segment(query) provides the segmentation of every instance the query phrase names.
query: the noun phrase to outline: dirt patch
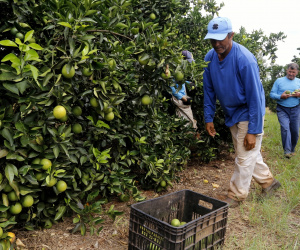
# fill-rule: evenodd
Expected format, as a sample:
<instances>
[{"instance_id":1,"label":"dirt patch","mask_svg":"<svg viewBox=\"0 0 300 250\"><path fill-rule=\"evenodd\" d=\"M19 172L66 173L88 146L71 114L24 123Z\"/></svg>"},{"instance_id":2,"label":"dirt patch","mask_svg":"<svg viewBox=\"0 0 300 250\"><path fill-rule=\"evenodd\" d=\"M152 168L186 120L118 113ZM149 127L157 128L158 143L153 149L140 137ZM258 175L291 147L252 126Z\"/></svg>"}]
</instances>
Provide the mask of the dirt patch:
<instances>
[{"instance_id":1,"label":"dirt patch","mask_svg":"<svg viewBox=\"0 0 300 250\"><path fill-rule=\"evenodd\" d=\"M67 218L62 222L56 224L50 229L31 231L15 231L17 238L26 246L20 249L28 249L33 250L37 249L70 250L91 249L114 250L119 250L128 249L128 237L129 227L130 205L136 202L133 199L126 203L113 200L104 206L104 210L108 210L112 204L116 210L125 212L122 216L118 217L114 223L110 218L104 216L105 222L99 236L95 235L91 236L88 234L82 237L79 233L71 234L70 231L73 227L72 218ZM233 171L234 156L225 152L217 159L205 165L196 158L190 161L185 169L180 175L180 181L173 184L173 187L164 192L158 194L154 191L144 191L143 195L150 199L169 193L175 192L184 189L188 189L221 200L226 196L229 185L229 181ZM226 237L233 235L237 236L247 230L250 230L247 218L243 217L238 208L228 210L229 211ZM213 184L218 184L217 188L213 187ZM208 183L204 183L204 180L208 180Z\"/></svg>"}]
</instances>

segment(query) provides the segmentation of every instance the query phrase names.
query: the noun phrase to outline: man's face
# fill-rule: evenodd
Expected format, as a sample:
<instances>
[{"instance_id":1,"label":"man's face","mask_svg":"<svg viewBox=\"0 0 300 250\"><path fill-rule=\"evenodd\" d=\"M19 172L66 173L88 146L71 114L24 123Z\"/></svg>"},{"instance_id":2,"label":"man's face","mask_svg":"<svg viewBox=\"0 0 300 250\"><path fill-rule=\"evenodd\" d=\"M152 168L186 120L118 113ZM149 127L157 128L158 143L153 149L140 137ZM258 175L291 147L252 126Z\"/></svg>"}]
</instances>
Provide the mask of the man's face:
<instances>
[{"instance_id":1,"label":"man's face","mask_svg":"<svg viewBox=\"0 0 300 250\"><path fill-rule=\"evenodd\" d=\"M217 54L222 55L220 56L225 55L225 56L230 52L232 45L232 39L233 35L229 38L228 34L225 39L221 41L213 39L210 39L211 44L214 49L215 50Z\"/></svg>"},{"instance_id":2,"label":"man's face","mask_svg":"<svg viewBox=\"0 0 300 250\"><path fill-rule=\"evenodd\" d=\"M294 80L298 73L298 70L294 69L289 69L291 68L287 69L286 74L287 72L287 78L290 80Z\"/></svg>"}]
</instances>

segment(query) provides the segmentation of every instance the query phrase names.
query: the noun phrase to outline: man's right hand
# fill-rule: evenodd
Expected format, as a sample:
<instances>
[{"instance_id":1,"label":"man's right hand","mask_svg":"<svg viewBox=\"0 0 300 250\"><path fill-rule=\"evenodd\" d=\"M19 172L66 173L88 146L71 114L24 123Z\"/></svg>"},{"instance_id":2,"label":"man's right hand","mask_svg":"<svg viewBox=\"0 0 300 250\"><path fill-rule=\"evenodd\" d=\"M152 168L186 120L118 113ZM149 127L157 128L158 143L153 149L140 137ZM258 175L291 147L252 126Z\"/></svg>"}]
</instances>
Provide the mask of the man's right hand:
<instances>
[{"instance_id":1,"label":"man's right hand","mask_svg":"<svg viewBox=\"0 0 300 250\"><path fill-rule=\"evenodd\" d=\"M206 123L206 130L210 136L214 137L216 134L216 133L213 122L208 122L210 123Z\"/></svg>"},{"instance_id":2,"label":"man's right hand","mask_svg":"<svg viewBox=\"0 0 300 250\"><path fill-rule=\"evenodd\" d=\"M290 95L292 94L287 94L284 92L283 92L280 98L282 99L286 99L292 96Z\"/></svg>"}]
</instances>

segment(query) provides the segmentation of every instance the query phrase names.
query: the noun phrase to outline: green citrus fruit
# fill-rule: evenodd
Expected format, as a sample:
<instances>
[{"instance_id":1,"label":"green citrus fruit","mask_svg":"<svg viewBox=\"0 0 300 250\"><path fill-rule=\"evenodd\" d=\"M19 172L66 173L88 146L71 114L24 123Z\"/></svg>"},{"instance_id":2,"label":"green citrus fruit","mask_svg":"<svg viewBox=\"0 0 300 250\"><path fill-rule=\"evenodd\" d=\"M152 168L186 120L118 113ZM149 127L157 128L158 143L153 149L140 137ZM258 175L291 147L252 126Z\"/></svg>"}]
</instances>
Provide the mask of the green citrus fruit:
<instances>
[{"instance_id":1,"label":"green citrus fruit","mask_svg":"<svg viewBox=\"0 0 300 250\"><path fill-rule=\"evenodd\" d=\"M57 182L56 187L58 192L63 192L67 189L67 185L65 181L63 181L61 180Z\"/></svg>"},{"instance_id":2,"label":"green citrus fruit","mask_svg":"<svg viewBox=\"0 0 300 250\"><path fill-rule=\"evenodd\" d=\"M141 102L143 105L147 105L151 104L152 100L150 96L146 95L145 94L142 98Z\"/></svg>"},{"instance_id":3,"label":"green citrus fruit","mask_svg":"<svg viewBox=\"0 0 300 250\"><path fill-rule=\"evenodd\" d=\"M139 56L138 59L139 63L143 65L147 65L150 59L150 56L147 54L143 54Z\"/></svg>"},{"instance_id":4,"label":"green citrus fruit","mask_svg":"<svg viewBox=\"0 0 300 250\"><path fill-rule=\"evenodd\" d=\"M18 33L18 29L14 27L10 30L10 31L12 35L16 35Z\"/></svg>"},{"instance_id":5,"label":"green citrus fruit","mask_svg":"<svg viewBox=\"0 0 300 250\"><path fill-rule=\"evenodd\" d=\"M72 66L68 74L67 69L67 64L63 66L62 71L62 75L66 78L72 78L75 74L75 68Z\"/></svg>"},{"instance_id":6,"label":"green citrus fruit","mask_svg":"<svg viewBox=\"0 0 300 250\"><path fill-rule=\"evenodd\" d=\"M90 103L92 107L96 108L100 105L99 104L96 98L94 97L93 96L90 100Z\"/></svg>"},{"instance_id":7,"label":"green citrus fruit","mask_svg":"<svg viewBox=\"0 0 300 250\"><path fill-rule=\"evenodd\" d=\"M106 113L104 117L104 118L106 121L110 121L114 119L114 113L112 112L108 113Z\"/></svg>"},{"instance_id":8,"label":"green citrus fruit","mask_svg":"<svg viewBox=\"0 0 300 250\"><path fill-rule=\"evenodd\" d=\"M9 240L1 240L0 243L0 248L1 246L3 250L7 250L11 248L10 247L11 245Z\"/></svg>"},{"instance_id":9,"label":"green citrus fruit","mask_svg":"<svg viewBox=\"0 0 300 250\"><path fill-rule=\"evenodd\" d=\"M3 234L3 230L1 226L0 228L0 238L1 238Z\"/></svg>"},{"instance_id":10,"label":"green citrus fruit","mask_svg":"<svg viewBox=\"0 0 300 250\"><path fill-rule=\"evenodd\" d=\"M9 184L5 184L7 185L3 188L3 191L7 193L13 190L13 189Z\"/></svg>"},{"instance_id":11,"label":"green citrus fruit","mask_svg":"<svg viewBox=\"0 0 300 250\"><path fill-rule=\"evenodd\" d=\"M0 174L0 184L1 184L3 180L3 176L1 172Z\"/></svg>"},{"instance_id":12,"label":"green citrus fruit","mask_svg":"<svg viewBox=\"0 0 300 250\"><path fill-rule=\"evenodd\" d=\"M10 213L15 215L21 213L22 209L22 205L18 202L17 202L13 205L11 205L9 209Z\"/></svg>"},{"instance_id":13,"label":"green citrus fruit","mask_svg":"<svg viewBox=\"0 0 300 250\"><path fill-rule=\"evenodd\" d=\"M177 73L176 71L174 76L176 81L182 81L184 79L184 75L181 71L177 71Z\"/></svg>"},{"instance_id":14,"label":"green citrus fruit","mask_svg":"<svg viewBox=\"0 0 300 250\"><path fill-rule=\"evenodd\" d=\"M155 18L156 20L156 15L153 13L150 14L150 19L154 20Z\"/></svg>"},{"instance_id":15,"label":"green citrus fruit","mask_svg":"<svg viewBox=\"0 0 300 250\"><path fill-rule=\"evenodd\" d=\"M160 182L160 186L162 187L166 187L167 183L166 185L166 180L165 182L164 180Z\"/></svg>"},{"instance_id":16,"label":"green citrus fruit","mask_svg":"<svg viewBox=\"0 0 300 250\"><path fill-rule=\"evenodd\" d=\"M113 71L116 67L116 61L115 60L111 58L112 59L108 59L108 65L110 70Z\"/></svg>"},{"instance_id":17,"label":"green citrus fruit","mask_svg":"<svg viewBox=\"0 0 300 250\"><path fill-rule=\"evenodd\" d=\"M171 225L175 227L179 227L180 225L180 221L178 219L174 219L171 221Z\"/></svg>"},{"instance_id":18,"label":"green citrus fruit","mask_svg":"<svg viewBox=\"0 0 300 250\"><path fill-rule=\"evenodd\" d=\"M9 201L17 201L18 199L18 197L16 193L14 192L16 191L12 191L8 193L7 196Z\"/></svg>"},{"instance_id":19,"label":"green citrus fruit","mask_svg":"<svg viewBox=\"0 0 300 250\"><path fill-rule=\"evenodd\" d=\"M164 71L161 75L162 78L165 79L169 79L171 76L170 72L169 74L165 74Z\"/></svg>"},{"instance_id":20,"label":"green citrus fruit","mask_svg":"<svg viewBox=\"0 0 300 250\"><path fill-rule=\"evenodd\" d=\"M51 178L48 184L47 183L47 187L51 187L55 185L57 182L56 178Z\"/></svg>"},{"instance_id":21,"label":"green citrus fruit","mask_svg":"<svg viewBox=\"0 0 300 250\"><path fill-rule=\"evenodd\" d=\"M35 176L38 182L39 181L40 181L44 179L45 177L45 173L41 173L39 172L35 174Z\"/></svg>"},{"instance_id":22,"label":"green citrus fruit","mask_svg":"<svg viewBox=\"0 0 300 250\"><path fill-rule=\"evenodd\" d=\"M187 223L183 221L180 223L180 226L185 225Z\"/></svg>"},{"instance_id":23,"label":"green citrus fruit","mask_svg":"<svg viewBox=\"0 0 300 250\"><path fill-rule=\"evenodd\" d=\"M42 169L45 170L49 169L52 165L52 162L48 159L45 158L41 160L40 163L42 165L43 165Z\"/></svg>"},{"instance_id":24,"label":"green citrus fruit","mask_svg":"<svg viewBox=\"0 0 300 250\"><path fill-rule=\"evenodd\" d=\"M110 113L114 110L112 108L108 108L103 111L106 113Z\"/></svg>"},{"instance_id":25,"label":"green citrus fruit","mask_svg":"<svg viewBox=\"0 0 300 250\"><path fill-rule=\"evenodd\" d=\"M26 195L22 200L22 206L25 207L31 207L33 205L34 201L33 197L30 195Z\"/></svg>"},{"instance_id":26,"label":"green citrus fruit","mask_svg":"<svg viewBox=\"0 0 300 250\"><path fill-rule=\"evenodd\" d=\"M93 73L93 71L88 68L83 68L82 73L84 76L88 77L92 75Z\"/></svg>"},{"instance_id":27,"label":"green citrus fruit","mask_svg":"<svg viewBox=\"0 0 300 250\"><path fill-rule=\"evenodd\" d=\"M15 36L15 37L21 39L19 40L23 40L24 39L24 35L21 33L17 33Z\"/></svg>"},{"instance_id":28,"label":"green citrus fruit","mask_svg":"<svg viewBox=\"0 0 300 250\"><path fill-rule=\"evenodd\" d=\"M72 128L73 133L78 134L82 132L82 128L81 124L77 123L73 125Z\"/></svg>"},{"instance_id":29,"label":"green citrus fruit","mask_svg":"<svg viewBox=\"0 0 300 250\"><path fill-rule=\"evenodd\" d=\"M45 221L44 228L49 229L52 227L52 223L50 219L48 219Z\"/></svg>"},{"instance_id":30,"label":"green citrus fruit","mask_svg":"<svg viewBox=\"0 0 300 250\"><path fill-rule=\"evenodd\" d=\"M68 119L68 115L64 116L63 118L59 119L61 122L66 122Z\"/></svg>"},{"instance_id":31,"label":"green citrus fruit","mask_svg":"<svg viewBox=\"0 0 300 250\"><path fill-rule=\"evenodd\" d=\"M78 117L82 114L82 110L80 106L76 106L72 108L72 113L77 117Z\"/></svg>"},{"instance_id":32,"label":"green citrus fruit","mask_svg":"<svg viewBox=\"0 0 300 250\"><path fill-rule=\"evenodd\" d=\"M139 33L139 28L132 28L131 31L132 34L135 35Z\"/></svg>"},{"instance_id":33,"label":"green citrus fruit","mask_svg":"<svg viewBox=\"0 0 300 250\"><path fill-rule=\"evenodd\" d=\"M35 158L32 162L32 164L40 164L41 159L39 158Z\"/></svg>"},{"instance_id":34,"label":"green citrus fruit","mask_svg":"<svg viewBox=\"0 0 300 250\"><path fill-rule=\"evenodd\" d=\"M53 114L56 119L61 119L65 117L67 113L66 114L66 109L62 106L61 105L57 105L53 110Z\"/></svg>"}]
</instances>

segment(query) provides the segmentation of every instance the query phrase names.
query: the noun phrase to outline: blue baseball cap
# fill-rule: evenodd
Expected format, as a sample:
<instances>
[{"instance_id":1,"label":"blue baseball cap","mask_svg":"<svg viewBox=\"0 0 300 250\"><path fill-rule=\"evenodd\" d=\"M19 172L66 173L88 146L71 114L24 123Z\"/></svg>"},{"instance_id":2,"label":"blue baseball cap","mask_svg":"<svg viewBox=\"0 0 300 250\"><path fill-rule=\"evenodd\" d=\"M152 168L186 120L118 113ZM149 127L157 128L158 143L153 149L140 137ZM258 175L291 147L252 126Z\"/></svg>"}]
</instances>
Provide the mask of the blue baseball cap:
<instances>
[{"instance_id":1,"label":"blue baseball cap","mask_svg":"<svg viewBox=\"0 0 300 250\"><path fill-rule=\"evenodd\" d=\"M209 22L208 27L208 29L207 27L208 32L204 39L213 39L218 40L220 41L225 39L228 34L228 33L232 32L232 25L230 19L229 19L225 17L218 17L213 19Z\"/></svg>"}]
</instances>

